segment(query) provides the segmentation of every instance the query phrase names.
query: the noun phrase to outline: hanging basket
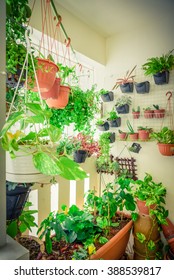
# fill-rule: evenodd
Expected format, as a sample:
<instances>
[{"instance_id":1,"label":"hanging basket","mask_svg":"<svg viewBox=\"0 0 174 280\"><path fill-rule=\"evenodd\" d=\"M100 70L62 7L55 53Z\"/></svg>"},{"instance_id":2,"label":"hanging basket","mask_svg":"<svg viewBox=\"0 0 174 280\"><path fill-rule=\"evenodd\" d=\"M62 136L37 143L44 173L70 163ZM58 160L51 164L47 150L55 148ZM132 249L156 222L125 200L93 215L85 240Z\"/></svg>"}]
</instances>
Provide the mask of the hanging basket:
<instances>
[{"instance_id":1,"label":"hanging basket","mask_svg":"<svg viewBox=\"0 0 174 280\"><path fill-rule=\"evenodd\" d=\"M159 151L163 156L174 156L174 144L167 144L161 143L157 143Z\"/></svg>"},{"instance_id":2,"label":"hanging basket","mask_svg":"<svg viewBox=\"0 0 174 280\"><path fill-rule=\"evenodd\" d=\"M44 93L50 91L54 84L56 78L56 74L58 70L58 66L54 63L51 61L47 59L37 58L38 62L36 73L38 81L39 88L41 93ZM32 91L37 92L38 90L38 88L35 80L34 86L32 89Z\"/></svg>"},{"instance_id":3,"label":"hanging basket","mask_svg":"<svg viewBox=\"0 0 174 280\"><path fill-rule=\"evenodd\" d=\"M69 99L69 96L71 88L68 86L60 85L60 87L58 95L56 99L50 98L46 100L47 105L51 108L60 109L61 109L65 108L68 103Z\"/></svg>"},{"instance_id":4,"label":"hanging basket","mask_svg":"<svg viewBox=\"0 0 174 280\"><path fill-rule=\"evenodd\" d=\"M17 219L21 214L26 202L28 198L29 193L31 189L32 184L30 183L24 184L26 183L19 183L15 188L14 190L8 190L8 184L6 184L6 219L9 221Z\"/></svg>"},{"instance_id":5,"label":"hanging basket","mask_svg":"<svg viewBox=\"0 0 174 280\"><path fill-rule=\"evenodd\" d=\"M60 90L60 83L61 79L60 78L56 78L52 88L47 92L41 92L41 96L43 100L44 99L45 100L50 98L55 99L58 97Z\"/></svg>"}]
</instances>

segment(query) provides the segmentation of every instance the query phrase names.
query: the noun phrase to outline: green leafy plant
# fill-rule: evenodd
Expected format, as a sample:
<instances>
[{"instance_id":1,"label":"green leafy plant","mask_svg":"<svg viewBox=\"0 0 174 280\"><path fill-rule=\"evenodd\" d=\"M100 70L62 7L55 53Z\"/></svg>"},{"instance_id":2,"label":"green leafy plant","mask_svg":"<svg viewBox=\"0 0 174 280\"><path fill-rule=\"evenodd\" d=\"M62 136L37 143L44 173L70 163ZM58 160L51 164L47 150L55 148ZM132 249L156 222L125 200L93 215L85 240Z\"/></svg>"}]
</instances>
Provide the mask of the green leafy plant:
<instances>
[{"instance_id":1,"label":"green leafy plant","mask_svg":"<svg viewBox=\"0 0 174 280\"><path fill-rule=\"evenodd\" d=\"M164 127L160 130L162 131L156 132L151 133L151 138L157 140L158 143L170 144L174 144L174 131L168 128L168 127Z\"/></svg>"},{"instance_id":2,"label":"green leafy plant","mask_svg":"<svg viewBox=\"0 0 174 280\"><path fill-rule=\"evenodd\" d=\"M96 85L93 85L91 88L84 91L80 88L78 86L74 87L71 87L71 92L67 106L62 110L63 109L51 109L52 115L50 119L50 123L55 126L63 130L65 126L69 126L70 124L74 124L74 130L79 132L84 131L85 131L86 135L88 133L90 134L92 130L92 123L95 118L96 115L99 111L99 95L97 91L96 90Z\"/></svg>"},{"instance_id":3,"label":"green leafy plant","mask_svg":"<svg viewBox=\"0 0 174 280\"><path fill-rule=\"evenodd\" d=\"M132 104L132 100L131 96L122 95L121 97L117 98L115 106L117 107L122 106L128 104L126 105L131 105Z\"/></svg>"},{"instance_id":4,"label":"green leafy plant","mask_svg":"<svg viewBox=\"0 0 174 280\"><path fill-rule=\"evenodd\" d=\"M174 55L172 54L173 50L172 50L165 54L161 55L163 56L157 57L148 58L146 63L142 65L142 69L144 70L144 74L147 75L154 75L154 74L168 70L169 71L173 69L174 65Z\"/></svg>"},{"instance_id":5,"label":"green leafy plant","mask_svg":"<svg viewBox=\"0 0 174 280\"><path fill-rule=\"evenodd\" d=\"M0 133L1 147L6 151L8 151L12 159L15 159L16 156L22 156L18 155L18 151L21 151L23 156L25 155L27 156L31 155L32 157L34 166L42 173L50 176L59 175L67 179L83 179L88 175L81 169L79 165L69 158L65 156L60 156L56 151L55 146L61 136L61 132L59 128L52 126L49 122L51 116L51 112L45 108L41 107L41 105L37 104L26 103L25 107L27 111L24 110L12 113L7 120Z\"/></svg>"},{"instance_id":6,"label":"green leafy plant","mask_svg":"<svg viewBox=\"0 0 174 280\"><path fill-rule=\"evenodd\" d=\"M126 123L129 130L129 134L134 134L135 132L129 120L128 119Z\"/></svg>"},{"instance_id":7,"label":"green leafy plant","mask_svg":"<svg viewBox=\"0 0 174 280\"><path fill-rule=\"evenodd\" d=\"M126 73L126 75L122 78L118 78L115 85L114 85L113 89L119 88L118 87L119 85L127 83L131 83L135 81L134 80L135 75L132 75L132 74L136 67L136 64L132 69L130 72L129 69Z\"/></svg>"},{"instance_id":8,"label":"green leafy plant","mask_svg":"<svg viewBox=\"0 0 174 280\"><path fill-rule=\"evenodd\" d=\"M32 232L32 227L37 227L39 226L35 223L35 219L34 214L38 212L37 210L29 210L28 207L32 206L32 203L30 202L26 202L25 206L21 214L18 218L18 219L13 221L7 222L7 228L6 230L8 235L17 240L21 237L22 233L24 233L27 229Z\"/></svg>"},{"instance_id":9,"label":"green leafy plant","mask_svg":"<svg viewBox=\"0 0 174 280\"><path fill-rule=\"evenodd\" d=\"M137 106L136 110L135 108L132 108L132 112L140 112L140 106Z\"/></svg>"},{"instance_id":10,"label":"green leafy plant","mask_svg":"<svg viewBox=\"0 0 174 280\"><path fill-rule=\"evenodd\" d=\"M76 74L75 66L71 67L66 66L68 65L64 65L60 63L57 64L57 65L59 68L59 70L57 74L61 80L61 84L64 85L69 85L74 83L74 81L76 85L78 81L78 78Z\"/></svg>"},{"instance_id":11,"label":"green leafy plant","mask_svg":"<svg viewBox=\"0 0 174 280\"><path fill-rule=\"evenodd\" d=\"M114 108L113 110L109 112L109 115L108 120L115 120L119 118L119 117L115 111L114 112Z\"/></svg>"}]
</instances>

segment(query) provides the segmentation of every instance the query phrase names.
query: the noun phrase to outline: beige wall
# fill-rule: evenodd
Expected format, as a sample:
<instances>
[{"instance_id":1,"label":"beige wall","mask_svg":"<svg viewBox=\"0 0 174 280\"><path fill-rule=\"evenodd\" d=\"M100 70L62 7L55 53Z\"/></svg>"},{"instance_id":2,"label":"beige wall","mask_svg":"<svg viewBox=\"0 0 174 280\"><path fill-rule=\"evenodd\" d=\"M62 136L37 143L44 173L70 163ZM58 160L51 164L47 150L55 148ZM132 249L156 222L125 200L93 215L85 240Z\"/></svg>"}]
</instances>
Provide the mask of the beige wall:
<instances>
[{"instance_id":1,"label":"beige wall","mask_svg":"<svg viewBox=\"0 0 174 280\"><path fill-rule=\"evenodd\" d=\"M120 33L113 37L107 39L107 60L106 71L107 75L106 79L106 87L112 88L117 78L123 73L125 74L127 70L131 70L135 64L139 70L137 72L139 73L141 66L145 62L148 57L159 56L174 48L174 40L173 33L174 19L172 26L170 20L163 21L159 21L154 28L148 26L144 29L137 27L137 30L133 30L126 33ZM146 143L142 143L142 148L139 154L131 153L137 159L138 173L140 180L144 177L145 171L151 174L156 182L162 181L167 188L167 207L169 210L169 216L174 223L174 157L166 157L159 154L156 142L150 142ZM157 104L159 99L165 106L167 100L165 99L165 93L170 89L174 93L174 71L172 71L171 74L170 84L163 86L154 86L153 78L149 77L145 78L151 82L151 90L149 95L146 94L146 98L142 98L139 105L143 107L144 103L147 103L149 99L155 103L151 104ZM124 148L125 142L117 142L111 151L117 156L122 150ZM121 155L128 157L129 154L126 148ZM144 125L150 126L153 124L147 121L142 124ZM137 94L133 93L134 101L137 97ZM132 117L127 116L132 122ZM130 146L131 142L126 144ZM118 89L116 92L121 93ZM162 125L161 121L158 125ZM141 120L138 124L141 125Z\"/></svg>"},{"instance_id":2,"label":"beige wall","mask_svg":"<svg viewBox=\"0 0 174 280\"><path fill-rule=\"evenodd\" d=\"M104 38L98 34L85 24L73 16L67 11L63 8L55 3L55 5L57 9L58 14L61 15L62 19L62 23L65 29L67 34L71 39L72 45L74 49L75 50L93 59L102 64L106 64L105 53L106 55L105 44L106 43L105 38ZM30 23L31 26L39 30L40 32L42 29L42 21L41 12L40 1L36 1L33 11ZM29 0L30 7L32 7L33 1L34 0ZM62 36L63 38L63 34L62 32Z\"/></svg>"}]
</instances>

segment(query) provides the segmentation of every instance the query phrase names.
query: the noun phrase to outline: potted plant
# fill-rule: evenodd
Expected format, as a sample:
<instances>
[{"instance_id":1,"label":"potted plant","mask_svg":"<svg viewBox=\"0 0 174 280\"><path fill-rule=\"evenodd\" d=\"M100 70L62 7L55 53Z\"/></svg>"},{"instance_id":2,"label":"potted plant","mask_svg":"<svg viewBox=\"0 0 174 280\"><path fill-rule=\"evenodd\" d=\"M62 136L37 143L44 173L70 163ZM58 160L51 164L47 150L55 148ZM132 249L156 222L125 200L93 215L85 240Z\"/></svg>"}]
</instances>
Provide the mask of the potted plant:
<instances>
[{"instance_id":1,"label":"potted plant","mask_svg":"<svg viewBox=\"0 0 174 280\"><path fill-rule=\"evenodd\" d=\"M133 191L133 195L137 201L138 213L138 219L134 223L133 229L134 243L134 259L156 259L161 258L160 235L161 225L166 223L166 219L168 215L168 210L165 209L166 188L161 182L159 183L154 182L152 176L149 174L147 172L143 180L132 181L133 186L135 187Z\"/></svg>"},{"instance_id":2,"label":"potted plant","mask_svg":"<svg viewBox=\"0 0 174 280\"><path fill-rule=\"evenodd\" d=\"M109 112L109 116L107 120L109 123L110 127L120 127L121 125L121 117L117 117L119 116L117 114L114 110L113 108L112 111Z\"/></svg>"},{"instance_id":3,"label":"potted plant","mask_svg":"<svg viewBox=\"0 0 174 280\"><path fill-rule=\"evenodd\" d=\"M96 122L96 124L97 128L101 131L105 131L109 130L109 125L108 121L105 121L101 119L98 119Z\"/></svg>"},{"instance_id":4,"label":"potted plant","mask_svg":"<svg viewBox=\"0 0 174 280\"><path fill-rule=\"evenodd\" d=\"M165 109L160 108L160 106L159 105L155 105L153 104L154 109L155 107L154 113L154 117L157 118L164 118L165 114Z\"/></svg>"},{"instance_id":5,"label":"potted plant","mask_svg":"<svg viewBox=\"0 0 174 280\"><path fill-rule=\"evenodd\" d=\"M140 106L137 106L137 109L133 108L132 109L132 114L134 119L139 119L140 115Z\"/></svg>"},{"instance_id":6,"label":"potted plant","mask_svg":"<svg viewBox=\"0 0 174 280\"><path fill-rule=\"evenodd\" d=\"M139 126L138 129L138 138L143 141L146 141L150 139L150 133L152 133L152 128L148 128L147 126L145 127Z\"/></svg>"},{"instance_id":7,"label":"potted plant","mask_svg":"<svg viewBox=\"0 0 174 280\"><path fill-rule=\"evenodd\" d=\"M142 65L142 69L144 70L145 75L153 75L155 83L155 84L159 85L166 84L169 82L169 73L171 69L172 71L174 64L174 55L172 54L173 50L172 50L167 53L159 57L156 57L148 58L146 63Z\"/></svg>"},{"instance_id":8,"label":"potted plant","mask_svg":"<svg viewBox=\"0 0 174 280\"><path fill-rule=\"evenodd\" d=\"M54 243L64 244L64 250L60 256L57 253L57 258L62 256L62 254L70 259L79 259L81 252L81 259L91 259L89 260L102 259L108 260L115 259L120 259L124 253L128 242L132 223L131 219L122 213L120 214L116 214L117 211L122 210L125 206L126 210L135 211L135 203L132 196L130 194L130 185L123 180L117 191L114 191L114 187L112 183L108 183L101 197L97 196L94 191L89 191L86 195L84 209L79 209L76 205L72 205L68 210L64 204L62 207L62 212L52 213L41 223L38 233L42 232L40 236L41 240L45 236L47 255L52 254ZM111 227L114 233L114 228L118 230L119 232L113 238L108 237ZM69 243L71 243L71 255L67 254L63 252L70 249ZM126 224L124 228L120 224ZM117 246L117 250L113 249ZM119 231L119 226L122 229ZM57 246L58 250L59 246Z\"/></svg>"},{"instance_id":9,"label":"potted plant","mask_svg":"<svg viewBox=\"0 0 174 280\"><path fill-rule=\"evenodd\" d=\"M100 137L100 141L103 141L101 140L106 141L104 140L108 141L109 139L109 143L114 143L115 141L116 136L115 138L115 132L105 132L101 134Z\"/></svg>"},{"instance_id":10,"label":"potted plant","mask_svg":"<svg viewBox=\"0 0 174 280\"><path fill-rule=\"evenodd\" d=\"M133 71L134 71L136 67L135 65L131 71L127 71L125 76L122 78L118 78L116 83L113 88L113 89L118 88L119 85L122 93L129 93L133 92L133 87L134 79L135 75L132 75Z\"/></svg>"},{"instance_id":11,"label":"potted plant","mask_svg":"<svg viewBox=\"0 0 174 280\"><path fill-rule=\"evenodd\" d=\"M101 97L104 103L105 102L109 102L114 100L114 95L112 91L104 90L106 89L101 89L99 92Z\"/></svg>"},{"instance_id":12,"label":"potted plant","mask_svg":"<svg viewBox=\"0 0 174 280\"><path fill-rule=\"evenodd\" d=\"M138 138L138 133L134 131L134 130L129 120L128 119L126 123L129 130L129 133L128 133L130 140L137 140Z\"/></svg>"},{"instance_id":13,"label":"potted plant","mask_svg":"<svg viewBox=\"0 0 174 280\"><path fill-rule=\"evenodd\" d=\"M49 124L51 113L45 108L38 104L25 103L23 109L23 110L12 113L6 121L0 133L0 138L2 147L7 153L7 181L28 183L42 181L46 179L50 181L50 176L60 175L67 179L84 178L88 175L72 160L65 156L61 156L56 153L56 142L61 138L61 130ZM71 173L67 170L70 168L71 164Z\"/></svg>"},{"instance_id":14,"label":"potted plant","mask_svg":"<svg viewBox=\"0 0 174 280\"><path fill-rule=\"evenodd\" d=\"M129 113L129 107L132 103L132 98L129 96L124 95L120 97L116 100L116 102L115 106L117 113L121 114L125 114Z\"/></svg>"},{"instance_id":15,"label":"potted plant","mask_svg":"<svg viewBox=\"0 0 174 280\"><path fill-rule=\"evenodd\" d=\"M64 109L51 109L52 117L51 115L50 122L51 124L61 129L62 131L67 126L73 124L74 128L74 130L79 132L84 131L90 134L92 128L91 124L92 122L95 118L97 113L99 113L100 109L100 97L98 91L96 91L96 85L93 85L92 87L86 90L82 90L79 86L71 86L71 93L73 94L70 94L68 103Z\"/></svg>"},{"instance_id":16,"label":"potted plant","mask_svg":"<svg viewBox=\"0 0 174 280\"><path fill-rule=\"evenodd\" d=\"M147 108L143 108L144 112L144 117L148 119L155 117L154 116L154 110L150 108L152 107L145 107Z\"/></svg>"},{"instance_id":17,"label":"potted plant","mask_svg":"<svg viewBox=\"0 0 174 280\"><path fill-rule=\"evenodd\" d=\"M126 140L128 135L128 133L123 131L119 129L118 132L119 132L119 136L120 140Z\"/></svg>"},{"instance_id":18,"label":"potted plant","mask_svg":"<svg viewBox=\"0 0 174 280\"><path fill-rule=\"evenodd\" d=\"M75 70L75 66L71 67L69 67L60 63L56 64L58 65L59 71L57 72L57 76L55 80L54 84L50 91L45 94L49 95L53 95L52 96L51 98L47 98L46 102L47 104L50 108L61 109L66 108L64 107L68 104L70 91L71 90L70 83L71 80L78 80L77 77Z\"/></svg>"},{"instance_id":19,"label":"potted plant","mask_svg":"<svg viewBox=\"0 0 174 280\"><path fill-rule=\"evenodd\" d=\"M131 147L127 148L130 149L128 150L135 153L139 153L139 152L141 149L142 148L140 144L138 143L133 143Z\"/></svg>"},{"instance_id":20,"label":"potted plant","mask_svg":"<svg viewBox=\"0 0 174 280\"><path fill-rule=\"evenodd\" d=\"M143 82L138 82L140 83L135 82L135 84L136 92L140 94L149 93L150 88L150 84L149 81L145 81Z\"/></svg>"},{"instance_id":21,"label":"potted plant","mask_svg":"<svg viewBox=\"0 0 174 280\"><path fill-rule=\"evenodd\" d=\"M155 132L151 133L151 138L157 140L157 143L159 151L163 156L173 156L174 154L174 131L170 129L167 127L163 127L159 132Z\"/></svg>"}]
</instances>

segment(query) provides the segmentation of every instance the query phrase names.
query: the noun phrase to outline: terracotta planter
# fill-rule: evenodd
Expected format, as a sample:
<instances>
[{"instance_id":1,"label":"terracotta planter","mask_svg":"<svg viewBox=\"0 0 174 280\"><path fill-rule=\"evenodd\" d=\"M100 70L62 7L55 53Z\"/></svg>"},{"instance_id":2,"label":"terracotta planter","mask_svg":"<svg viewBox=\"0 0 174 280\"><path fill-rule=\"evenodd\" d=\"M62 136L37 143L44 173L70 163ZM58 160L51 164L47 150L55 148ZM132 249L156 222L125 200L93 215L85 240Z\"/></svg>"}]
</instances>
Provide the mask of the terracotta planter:
<instances>
[{"instance_id":1,"label":"terracotta planter","mask_svg":"<svg viewBox=\"0 0 174 280\"><path fill-rule=\"evenodd\" d=\"M154 110L154 117L157 118L164 118L165 114L165 109L161 109L159 110Z\"/></svg>"},{"instance_id":2,"label":"terracotta planter","mask_svg":"<svg viewBox=\"0 0 174 280\"><path fill-rule=\"evenodd\" d=\"M133 118L134 119L139 119L140 115L140 112L132 112Z\"/></svg>"},{"instance_id":3,"label":"terracotta planter","mask_svg":"<svg viewBox=\"0 0 174 280\"><path fill-rule=\"evenodd\" d=\"M133 133L135 134L129 134L129 136L130 140L134 140L133 141L138 139L138 133Z\"/></svg>"},{"instance_id":4,"label":"terracotta planter","mask_svg":"<svg viewBox=\"0 0 174 280\"><path fill-rule=\"evenodd\" d=\"M137 207L140 213L145 215L149 215L149 207L151 209L155 209L156 205L157 204L153 204L149 206L146 206L146 201L144 201L137 199L136 202L137 203Z\"/></svg>"},{"instance_id":5,"label":"terracotta planter","mask_svg":"<svg viewBox=\"0 0 174 280\"><path fill-rule=\"evenodd\" d=\"M120 140L126 140L127 136L127 133L120 133L119 136Z\"/></svg>"},{"instance_id":6,"label":"terracotta planter","mask_svg":"<svg viewBox=\"0 0 174 280\"><path fill-rule=\"evenodd\" d=\"M169 218L166 218L167 224L167 225L162 224L161 227L164 235L166 239L173 238L174 236L174 225Z\"/></svg>"},{"instance_id":7,"label":"terracotta planter","mask_svg":"<svg viewBox=\"0 0 174 280\"><path fill-rule=\"evenodd\" d=\"M50 98L46 100L47 105L51 108L60 109L61 109L65 108L68 103L69 99L70 89L71 91L70 87L62 85L60 85L60 87L57 98L56 99Z\"/></svg>"},{"instance_id":8,"label":"terracotta planter","mask_svg":"<svg viewBox=\"0 0 174 280\"><path fill-rule=\"evenodd\" d=\"M138 260L147 259L154 259L156 258L156 254L160 249L159 243L161 239L160 238L160 233L158 227L159 227L157 221L154 217L148 216L150 215L139 214L138 218L134 223L133 228L134 244L133 249L134 247L134 259ZM142 243L138 240L137 233L141 233L146 236L146 240ZM147 246L147 245L150 240L154 242L156 246L154 250L149 250Z\"/></svg>"},{"instance_id":9,"label":"terracotta planter","mask_svg":"<svg viewBox=\"0 0 174 280\"><path fill-rule=\"evenodd\" d=\"M138 130L139 139L143 141L145 141L149 140L149 135L150 135L149 131L143 130Z\"/></svg>"},{"instance_id":10,"label":"terracotta planter","mask_svg":"<svg viewBox=\"0 0 174 280\"><path fill-rule=\"evenodd\" d=\"M56 78L52 88L47 92L41 92L41 95L42 99L46 99L50 98L55 99L58 97L60 89L60 83L61 79L60 78Z\"/></svg>"},{"instance_id":11,"label":"terracotta planter","mask_svg":"<svg viewBox=\"0 0 174 280\"><path fill-rule=\"evenodd\" d=\"M169 144L157 143L159 151L163 156L173 156L174 154L174 144Z\"/></svg>"},{"instance_id":12,"label":"terracotta planter","mask_svg":"<svg viewBox=\"0 0 174 280\"><path fill-rule=\"evenodd\" d=\"M144 117L150 119L148 118L153 118L154 116L154 110L145 110L144 113Z\"/></svg>"},{"instance_id":13,"label":"terracotta planter","mask_svg":"<svg viewBox=\"0 0 174 280\"><path fill-rule=\"evenodd\" d=\"M48 92L53 86L55 81L56 75L57 70L58 72L58 67L56 64L49 60L40 58L37 58L38 62L38 67L36 71L36 73L40 90L42 92ZM38 88L35 80L34 87L33 89L32 87L32 91L37 92L38 90Z\"/></svg>"},{"instance_id":14,"label":"terracotta planter","mask_svg":"<svg viewBox=\"0 0 174 280\"><path fill-rule=\"evenodd\" d=\"M92 255L90 259L93 260L101 260L99 259L108 260L120 260L123 255L126 249L127 244L129 240L131 228L132 228L133 223L131 220L126 226L119 231L116 235L100 248L96 253Z\"/></svg>"}]
</instances>

